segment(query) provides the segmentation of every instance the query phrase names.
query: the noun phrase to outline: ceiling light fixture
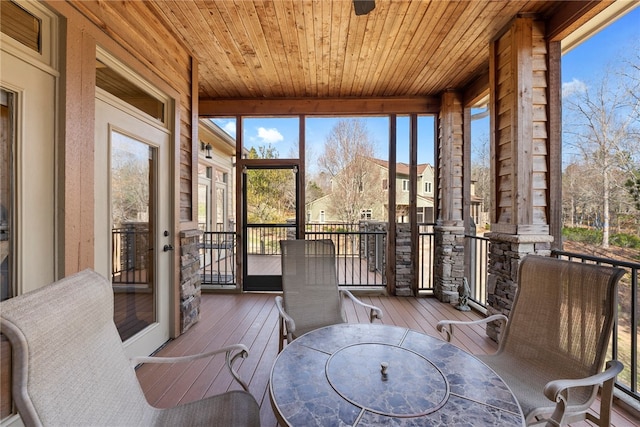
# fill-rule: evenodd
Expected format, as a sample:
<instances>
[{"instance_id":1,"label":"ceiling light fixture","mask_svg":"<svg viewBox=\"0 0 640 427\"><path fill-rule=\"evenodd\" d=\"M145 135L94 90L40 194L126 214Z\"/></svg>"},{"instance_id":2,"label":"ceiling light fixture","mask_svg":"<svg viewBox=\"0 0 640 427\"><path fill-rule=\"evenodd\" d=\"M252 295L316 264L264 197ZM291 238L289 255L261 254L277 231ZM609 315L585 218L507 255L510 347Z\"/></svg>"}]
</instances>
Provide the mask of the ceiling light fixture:
<instances>
[{"instance_id":1,"label":"ceiling light fixture","mask_svg":"<svg viewBox=\"0 0 640 427\"><path fill-rule=\"evenodd\" d=\"M375 0L353 0L354 8L356 16L365 15L372 11L375 7Z\"/></svg>"}]
</instances>

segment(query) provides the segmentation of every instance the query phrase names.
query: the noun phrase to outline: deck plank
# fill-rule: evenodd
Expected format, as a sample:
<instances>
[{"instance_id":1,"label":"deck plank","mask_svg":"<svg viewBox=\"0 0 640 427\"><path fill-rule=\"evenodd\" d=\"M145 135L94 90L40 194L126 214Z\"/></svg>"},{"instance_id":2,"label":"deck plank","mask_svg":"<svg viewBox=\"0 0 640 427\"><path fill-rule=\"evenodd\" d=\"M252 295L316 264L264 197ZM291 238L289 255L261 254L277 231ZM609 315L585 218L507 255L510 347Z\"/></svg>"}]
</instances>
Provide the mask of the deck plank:
<instances>
[{"instance_id":1,"label":"deck plank","mask_svg":"<svg viewBox=\"0 0 640 427\"><path fill-rule=\"evenodd\" d=\"M186 333L166 345L157 352L158 356L172 356L190 354L210 350L234 343L244 343L249 349L249 357L237 364L240 375L249 385L250 391L261 406L261 424L265 427L278 427L271 405L268 388L270 371L278 352L278 316L273 293L220 294L206 292L202 297L200 320ZM224 367L224 357L220 355L211 359L182 364L168 365L145 364L136 370L144 392L151 404L158 407L167 407L191 401L240 387ZM406 327L437 337L441 337L434 327L440 319L473 320L481 317L477 312L461 312L449 304L444 304L433 298L388 297L373 295L364 295L359 298L367 303L379 306L385 312L381 323ZM469 352L479 354L496 351L497 345L485 335L483 325L458 329L452 343ZM368 323L368 311L345 298L345 309L348 323ZM640 426L640 419L614 405L612 427ZM581 427L593 425L586 422L572 424L572 427Z\"/></svg>"}]
</instances>

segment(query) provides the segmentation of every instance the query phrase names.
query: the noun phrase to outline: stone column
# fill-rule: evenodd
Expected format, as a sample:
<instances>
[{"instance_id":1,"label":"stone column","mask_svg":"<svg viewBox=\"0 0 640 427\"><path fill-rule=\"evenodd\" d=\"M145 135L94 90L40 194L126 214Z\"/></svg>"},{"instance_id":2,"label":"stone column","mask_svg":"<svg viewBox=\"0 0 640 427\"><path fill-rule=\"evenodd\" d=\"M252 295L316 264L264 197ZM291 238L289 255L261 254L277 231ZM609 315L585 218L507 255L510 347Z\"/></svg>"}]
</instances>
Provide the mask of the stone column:
<instances>
[{"instance_id":1,"label":"stone column","mask_svg":"<svg viewBox=\"0 0 640 427\"><path fill-rule=\"evenodd\" d=\"M484 235L490 239L489 256L487 308L487 315L500 314L509 315L511 310L517 288L517 274L521 260L527 255L532 254L544 256L549 256L551 252L551 244L554 238L549 235L520 235L497 233L492 232ZM487 325L486 331L488 336L498 342L500 331L500 322L492 322Z\"/></svg>"},{"instance_id":2,"label":"stone column","mask_svg":"<svg viewBox=\"0 0 640 427\"><path fill-rule=\"evenodd\" d=\"M200 316L201 288L199 245L203 232L199 230L189 230L181 232L180 237L181 244L180 253L180 276L181 280L180 287L181 332L183 333L199 320Z\"/></svg>"},{"instance_id":3,"label":"stone column","mask_svg":"<svg viewBox=\"0 0 640 427\"><path fill-rule=\"evenodd\" d=\"M439 117L438 160L438 197L436 226L434 227L435 243L434 274L434 293L438 299L444 302L458 302L458 287L463 283L464 273L464 241L463 198L463 107L460 94L452 91L447 91L442 96L441 109Z\"/></svg>"},{"instance_id":4,"label":"stone column","mask_svg":"<svg viewBox=\"0 0 640 427\"><path fill-rule=\"evenodd\" d=\"M438 226L434 227L435 252L434 261L434 294L440 301L452 303L458 303L458 288L463 281L464 275L464 227L458 226Z\"/></svg>"},{"instance_id":5,"label":"stone column","mask_svg":"<svg viewBox=\"0 0 640 427\"><path fill-rule=\"evenodd\" d=\"M411 226L407 223L396 223L396 289L395 296L413 296L412 286L413 280L417 266L412 264L411 253Z\"/></svg>"}]
</instances>

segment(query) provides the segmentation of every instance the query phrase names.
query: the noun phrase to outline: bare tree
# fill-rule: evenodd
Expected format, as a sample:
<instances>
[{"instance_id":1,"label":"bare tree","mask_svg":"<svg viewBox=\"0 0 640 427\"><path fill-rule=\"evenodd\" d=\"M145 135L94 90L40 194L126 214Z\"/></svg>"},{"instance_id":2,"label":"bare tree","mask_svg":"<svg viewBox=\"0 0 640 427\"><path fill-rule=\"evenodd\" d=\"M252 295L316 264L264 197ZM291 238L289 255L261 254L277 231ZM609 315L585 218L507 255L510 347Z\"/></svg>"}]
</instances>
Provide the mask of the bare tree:
<instances>
[{"instance_id":1,"label":"bare tree","mask_svg":"<svg viewBox=\"0 0 640 427\"><path fill-rule=\"evenodd\" d=\"M327 174L331 180L331 201L328 207L329 214L344 222L355 223L360 219L361 211L370 208L384 199L384 195L380 188L383 177L373 158L375 151L375 144L368 131L364 122L357 119L342 119L335 124L325 142L324 149L318 160L321 172Z\"/></svg>"},{"instance_id":2,"label":"bare tree","mask_svg":"<svg viewBox=\"0 0 640 427\"><path fill-rule=\"evenodd\" d=\"M472 146L471 178L475 183L475 195L482 198L482 211L487 212L490 207L490 187L491 183L490 162L489 138L486 134L477 139L477 143Z\"/></svg>"},{"instance_id":3,"label":"bare tree","mask_svg":"<svg viewBox=\"0 0 640 427\"><path fill-rule=\"evenodd\" d=\"M620 202L617 198L612 206L614 194L621 194L615 190L624 187L625 173L628 178L637 168L640 146L637 129L639 123L637 98L629 96L630 79L625 79L625 73L617 73L609 72L595 86L585 86L584 90L575 93L565 99L568 115L564 120L565 141L581 155L583 166L581 171L591 178L585 192L596 188L599 192L599 206L601 214L600 225L603 231L602 247L609 247L610 222L612 207L618 206Z\"/></svg>"},{"instance_id":4,"label":"bare tree","mask_svg":"<svg viewBox=\"0 0 640 427\"><path fill-rule=\"evenodd\" d=\"M139 151L137 154L130 150L114 148L112 156L112 179L111 183L112 203L112 219L114 226L118 227L125 222L146 220L145 216L149 214L149 185L150 175L148 154L140 156ZM147 152L143 150L143 155Z\"/></svg>"}]
</instances>

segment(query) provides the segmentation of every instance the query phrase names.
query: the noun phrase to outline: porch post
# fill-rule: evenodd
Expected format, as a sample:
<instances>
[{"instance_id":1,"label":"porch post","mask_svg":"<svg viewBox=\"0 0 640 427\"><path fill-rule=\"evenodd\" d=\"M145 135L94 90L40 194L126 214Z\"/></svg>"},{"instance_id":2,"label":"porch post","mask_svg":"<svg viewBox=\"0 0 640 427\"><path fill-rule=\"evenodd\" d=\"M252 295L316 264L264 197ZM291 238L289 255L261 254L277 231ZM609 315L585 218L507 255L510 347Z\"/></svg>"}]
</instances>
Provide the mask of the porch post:
<instances>
[{"instance_id":1,"label":"porch post","mask_svg":"<svg viewBox=\"0 0 640 427\"><path fill-rule=\"evenodd\" d=\"M446 91L442 97L438 126L438 191L437 218L434 229L435 245L434 274L434 293L439 300L445 302L458 302L458 287L463 283L464 271L464 235L463 206L463 113L462 94L452 91Z\"/></svg>"},{"instance_id":2,"label":"porch post","mask_svg":"<svg viewBox=\"0 0 640 427\"><path fill-rule=\"evenodd\" d=\"M521 259L528 254L550 255L552 237L550 233L549 202L550 197L549 144L549 105L547 88L549 81L548 63L549 51L545 35L545 23L530 17L518 17L509 26L490 46L491 136L491 163L492 183L491 232L485 235L490 239L489 259L488 314L502 313L508 315L512 305L517 284L517 272ZM487 334L497 341L499 332L498 325L490 324L487 328Z\"/></svg>"}]
</instances>

